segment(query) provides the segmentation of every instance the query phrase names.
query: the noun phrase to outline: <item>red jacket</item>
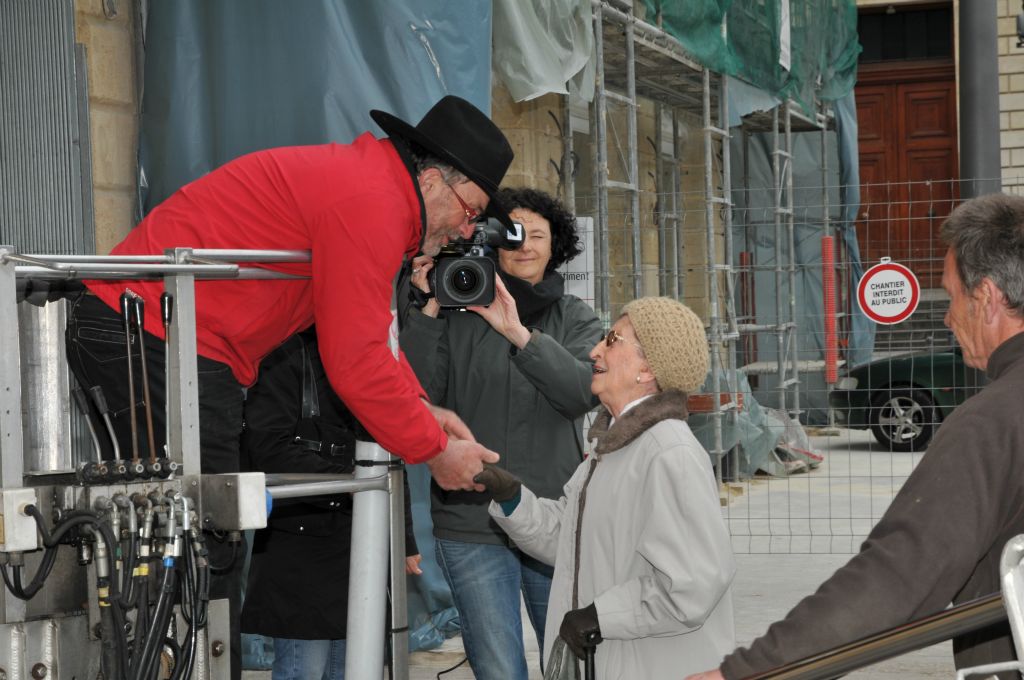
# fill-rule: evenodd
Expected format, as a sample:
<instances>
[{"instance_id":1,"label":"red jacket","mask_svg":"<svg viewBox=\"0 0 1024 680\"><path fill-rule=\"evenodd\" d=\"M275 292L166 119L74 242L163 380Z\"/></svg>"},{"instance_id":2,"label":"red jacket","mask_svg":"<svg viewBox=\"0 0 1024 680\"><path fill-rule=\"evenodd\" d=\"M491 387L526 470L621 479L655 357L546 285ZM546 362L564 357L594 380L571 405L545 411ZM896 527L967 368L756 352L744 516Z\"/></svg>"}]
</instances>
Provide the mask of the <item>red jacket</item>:
<instances>
[{"instance_id":1,"label":"red jacket","mask_svg":"<svg viewBox=\"0 0 1024 680\"><path fill-rule=\"evenodd\" d=\"M382 447L412 463L426 461L447 446L447 437L419 398L423 393L403 354L397 360L388 345L391 323L392 281L404 258L418 250L423 222L418 193L410 174L392 144L366 133L349 145L332 144L271 149L243 156L188 184L153 210L111 253L116 254L158 254L169 248L256 249L311 250L312 263L262 265L269 269L311 276L310 280L221 280L196 282L197 346L200 355L228 364L244 386L254 382L260 360L291 335L316 321L321 357L334 390ZM164 337L159 311L160 281L90 281L88 287L113 309L119 309L119 296L127 286L146 299L146 331Z\"/></svg>"}]
</instances>

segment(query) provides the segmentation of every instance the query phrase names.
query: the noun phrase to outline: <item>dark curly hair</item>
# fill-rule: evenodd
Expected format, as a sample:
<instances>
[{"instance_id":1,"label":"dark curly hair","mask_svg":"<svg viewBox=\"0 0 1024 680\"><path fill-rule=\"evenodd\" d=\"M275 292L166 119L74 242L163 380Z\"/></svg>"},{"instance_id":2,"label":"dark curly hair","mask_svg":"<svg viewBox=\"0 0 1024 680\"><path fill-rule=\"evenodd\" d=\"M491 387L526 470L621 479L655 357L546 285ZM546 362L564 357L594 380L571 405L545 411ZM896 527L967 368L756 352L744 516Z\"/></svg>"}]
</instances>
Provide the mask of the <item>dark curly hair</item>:
<instances>
[{"instance_id":1,"label":"dark curly hair","mask_svg":"<svg viewBox=\"0 0 1024 680\"><path fill-rule=\"evenodd\" d=\"M543 217L550 223L551 237L551 257L545 271L552 271L582 252L584 248L580 245L574 215L556 198L539 190L527 188L504 188L499 190L495 196L502 207L509 211L519 208L532 211Z\"/></svg>"}]
</instances>

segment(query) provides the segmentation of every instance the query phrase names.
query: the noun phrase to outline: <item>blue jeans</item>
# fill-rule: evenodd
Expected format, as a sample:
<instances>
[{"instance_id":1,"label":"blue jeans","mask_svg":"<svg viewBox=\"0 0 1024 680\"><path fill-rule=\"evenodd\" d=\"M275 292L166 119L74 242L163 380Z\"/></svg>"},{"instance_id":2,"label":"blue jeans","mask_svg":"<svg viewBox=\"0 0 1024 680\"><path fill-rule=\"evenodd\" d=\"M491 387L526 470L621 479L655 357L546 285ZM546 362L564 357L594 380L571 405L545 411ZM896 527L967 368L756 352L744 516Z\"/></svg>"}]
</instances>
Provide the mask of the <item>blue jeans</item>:
<instances>
[{"instance_id":1,"label":"blue jeans","mask_svg":"<svg viewBox=\"0 0 1024 680\"><path fill-rule=\"evenodd\" d=\"M274 638L274 658L272 670L272 680L344 680L346 645L346 640L307 640Z\"/></svg>"},{"instance_id":2,"label":"blue jeans","mask_svg":"<svg viewBox=\"0 0 1024 680\"><path fill-rule=\"evenodd\" d=\"M528 680L520 607L520 592L542 651L544 646L544 629L553 569L512 547L436 539L438 562L451 588L455 605L459 612L464 646L470 664L477 680Z\"/></svg>"}]
</instances>

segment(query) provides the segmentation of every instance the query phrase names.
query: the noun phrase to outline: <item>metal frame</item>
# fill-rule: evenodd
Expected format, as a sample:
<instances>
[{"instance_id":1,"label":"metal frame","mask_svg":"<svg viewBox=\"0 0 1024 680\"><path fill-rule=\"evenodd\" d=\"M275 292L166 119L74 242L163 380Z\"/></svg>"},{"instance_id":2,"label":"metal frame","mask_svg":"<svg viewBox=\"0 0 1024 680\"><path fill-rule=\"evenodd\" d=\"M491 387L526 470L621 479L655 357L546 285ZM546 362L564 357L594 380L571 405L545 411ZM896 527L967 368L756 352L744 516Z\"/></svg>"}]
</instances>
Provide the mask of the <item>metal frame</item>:
<instances>
[{"instance_id":1,"label":"metal frame","mask_svg":"<svg viewBox=\"0 0 1024 680\"><path fill-rule=\"evenodd\" d=\"M710 393L717 407L713 410L714 444L710 453L717 462L725 455L723 440L723 413L735 421L738 406L735 343L738 336L732 296L734 271L731 262L732 205L727 117L728 86L723 75L701 66L676 39L659 28L636 17L630 0L592 0L596 59L596 90L592 107L593 181L595 200L597 311L607 325L611 320L609 231L609 189L617 189L629 195L629 205L632 293L634 298L644 295L637 126L636 116L639 95L650 99L657 104L655 151L658 183L662 183L664 163L671 163L671 205L658 211L659 264L664 270L658 276L659 293L679 299L685 294L686 278L684 224L680 213L683 207L677 198L680 176L677 154L680 128L677 113L684 110L702 120L704 157L705 239L707 252L708 320L707 331L712 363ZM609 179L608 99L628 106L625 163L627 182ZM672 156L662 155L662 112L672 116ZM714 156L719 149L723 155L719 190L714 171ZM725 230L725 254L719 253L716 217ZM725 316L721 315L721 278L725 280ZM571 136L567 106L563 136Z\"/></svg>"},{"instance_id":2,"label":"metal frame","mask_svg":"<svg viewBox=\"0 0 1024 680\"><path fill-rule=\"evenodd\" d=\"M308 251L265 251L172 249L162 256L105 256L19 255L13 247L0 245L0 317L8 321L0 326L0 488L25 486L25 473L18 315L15 301L17 277L115 279L165 278L165 288L175 296L175 311L171 321L167 370L167 427L170 458L183 466L182 486L203 518L201 491L195 319L195 282L197 278L302 278L257 268L241 269L238 262L309 262ZM314 496L328 492L355 493L351 558L349 648L360 653L347 655L346 677L356 680L379 680L383 665L387 587L391 588L391 618L390 639L392 678L408 679L408 635L404 564L405 552L403 466L377 444L358 442L356 456L360 464L353 480L314 475L300 480L271 478L268 491L274 497ZM5 623L24 621L26 608L21 599L2 597ZM198 664L195 677L208 677L205 662Z\"/></svg>"},{"instance_id":3,"label":"metal frame","mask_svg":"<svg viewBox=\"0 0 1024 680\"><path fill-rule=\"evenodd\" d=\"M745 117L742 124L744 135L743 156L744 160L743 181L748 186L747 160L749 151L748 137L751 132L772 132L773 207L772 212L773 235L776 255L773 269L776 294L775 324L757 323L756 318L739 322L736 328L740 334L772 333L775 337L777 355L774 361L755 361L738 368L747 375L777 375L778 381L775 388L778 398L778 408L798 421L803 412L800 405L800 372L822 371L824 360L801 360L798 353L797 330L796 279L797 267L795 235L795 214L793 202L793 132L819 131L822 138L822 178L826 181L828 172L826 140L828 131L834 128L834 119L830 110L820 103L814 115L810 117L802 113L794 102L788 100L766 112L756 112ZM824 235L831 235L832 227L829 214L828 182L822 181L824 221ZM747 228L747 241L752 236ZM782 291L787 291L787 298L783 298ZM747 271L758 268L754 264Z\"/></svg>"}]
</instances>

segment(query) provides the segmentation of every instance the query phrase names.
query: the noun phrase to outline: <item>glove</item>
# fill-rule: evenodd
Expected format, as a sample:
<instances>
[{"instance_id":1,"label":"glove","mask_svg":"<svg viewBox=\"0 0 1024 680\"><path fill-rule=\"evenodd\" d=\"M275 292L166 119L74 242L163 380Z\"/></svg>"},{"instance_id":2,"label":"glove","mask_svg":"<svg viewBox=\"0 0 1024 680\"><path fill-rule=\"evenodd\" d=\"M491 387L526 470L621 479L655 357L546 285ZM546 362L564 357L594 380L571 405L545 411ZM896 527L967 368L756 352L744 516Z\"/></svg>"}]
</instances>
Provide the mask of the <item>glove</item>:
<instances>
[{"instance_id":1,"label":"glove","mask_svg":"<svg viewBox=\"0 0 1024 680\"><path fill-rule=\"evenodd\" d=\"M602 642L596 606L592 603L586 607L569 611L565 614L559 630L559 635L578 658L583 660L586 648L593 647Z\"/></svg>"},{"instance_id":2,"label":"glove","mask_svg":"<svg viewBox=\"0 0 1024 680\"><path fill-rule=\"evenodd\" d=\"M485 486L497 503L512 500L520 493L522 482L518 477L498 467L489 464L484 466L484 470L474 477L474 482Z\"/></svg>"}]
</instances>

